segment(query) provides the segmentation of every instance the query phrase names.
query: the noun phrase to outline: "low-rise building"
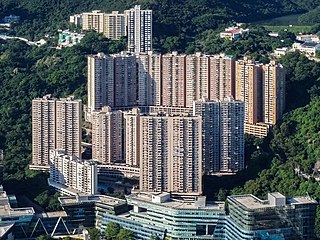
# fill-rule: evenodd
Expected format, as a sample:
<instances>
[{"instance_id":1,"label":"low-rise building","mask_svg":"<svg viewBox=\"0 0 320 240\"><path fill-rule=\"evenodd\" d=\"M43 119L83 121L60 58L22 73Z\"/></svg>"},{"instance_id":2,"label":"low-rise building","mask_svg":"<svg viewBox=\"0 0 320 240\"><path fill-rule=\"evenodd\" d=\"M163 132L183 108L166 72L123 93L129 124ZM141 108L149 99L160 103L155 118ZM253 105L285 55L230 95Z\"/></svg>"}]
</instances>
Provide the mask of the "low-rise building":
<instances>
[{"instance_id":1,"label":"low-rise building","mask_svg":"<svg viewBox=\"0 0 320 240\"><path fill-rule=\"evenodd\" d=\"M305 239L311 240L314 239L315 215L317 206L317 202L307 197L299 197L287 198L283 195L277 192L275 193L269 193L266 201L249 194L247 195L242 195L230 196L226 199L228 200L229 214L227 218L225 232L226 234L225 239L232 240L236 240L240 239L244 240L255 239L273 239L272 236L279 236L275 239ZM268 236L271 238L262 238Z\"/></svg>"},{"instance_id":2,"label":"low-rise building","mask_svg":"<svg viewBox=\"0 0 320 240\"><path fill-rule=\"evenodd\" d=\"M228 39L230 40L234 40L239 38L244 34L249 32L249 29L245 29L236 27L228 27L230 28L226 28L225 31L221 32L220 34L220 38Z\"/></svg>"},{"instance_id":3,"label":"low-rise building","mask_svg":"<svg viewBox=\"0 0 320 240\"><path fill-rule=\"evenodd\" d=\"M60 31L59 34L58 44L57 48L67 47L71 47L79 43L84 38L85 34L80 33L72 32L68 30L62 30L64 31Z\"/></svg>"},{"instance_id":4,"label":"low-rise building","mask_svg":"<svg viewBox=\"0 0 320 240\"><path fill-rule=\"evenodd\" d=\"M316 56L316 52L320 50L320 44L319 44L315 42L305 42L303 43L295 43L292 45L292 49L296 51L298 51L312 57Z\"/></svg>"},{"instance_id":5,"label":"low-rise building","mask_svg":"<svg viewBox=\"0 0 320 240\"><path fill-rule=\"evenodd\" d=\"M311 42L320 43L319 36L315 34L300 34L296 36L296 39L303 42Z\"/></svg>"}]
</instances>

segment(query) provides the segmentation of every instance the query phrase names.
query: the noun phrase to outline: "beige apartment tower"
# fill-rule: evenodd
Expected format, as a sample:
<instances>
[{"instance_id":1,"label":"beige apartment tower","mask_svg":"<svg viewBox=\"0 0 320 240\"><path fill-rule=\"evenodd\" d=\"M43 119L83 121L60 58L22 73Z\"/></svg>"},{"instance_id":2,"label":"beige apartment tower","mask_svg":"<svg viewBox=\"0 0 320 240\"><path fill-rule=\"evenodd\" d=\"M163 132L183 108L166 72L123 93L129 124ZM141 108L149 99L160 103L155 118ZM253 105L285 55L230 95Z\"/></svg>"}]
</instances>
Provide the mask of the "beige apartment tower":
<instances>
[{"instance_id":1,"label":"beige apartment tower","mask_svg":"<svg viewBox=\"0 0 320 240\"><path fill-rule=\"evenodd\" d=\"M96 31L100 33L104 33L104 13L100 12L100 10L93 10L95 11L82 13L82 29L85 30L92 30Z\"/></svg>"},{"instance_id":2,"label":"beige apartment tower","mask_svg":"<svg viewBox=\"0 0 320 240\"><path fill-rule=\"evenodd\" d=\"M56 148L60 149L64 149L66 154L71 156L75 156L81 160L81 150L82 128L81 124L82 120L82 101L69 96L68 98L61 98L56 101Z\"/></svg>"},{"instance_id":3,"label":"beige apartment tower","mask_svg":"<svg viewBox=\"0 0 320 240\"><path fill-rule=\"evenodd\" d=\"M209 98L209 86L210 82L209 75L209 57L200 53L195 54L186 56L186 107L193 107L193 102L202 98Z\"/></svg>"},{"instance_id":4,"label":"beige apartment tower","mask_svg":"<svg viewBox=\"0 0 320 240\"><path fill-rule=\"evenodd\" d=\"M29 168L40 169L46 169L49 165L49 155L51 150L58 148L64 149L67 154L71 156L75 156L81 159L81 130L82 108L82 102L71 97L59 99L53 98L49 95L47 95L42 98L37 98L32 101L32 164Z\"/></svg>"},{"instance_id":5,"label":"beige apartment tower","mask_svg":"<svg viewBox=\"0 0 320 240\"><path fill-rule=\"evenodd\" d=\"M207 97L211 100L223 100L229 96L235 97L235 59L231 56L227 56L223 54L219 55L210 56L209 62L210 70L209 76L210 78L209 97Z\"/></svg>"},{"instance_id":6,"label":"beige apartment tower","mask_svg":"<svg viewBox=\"0 0 320 240\"><path fill-rule=\"evenodd\" d=\"M186 105L186 55L181 55L176 52L172 52L171 54L167 54L163 55L162 60L162 106L185 107Z\"/></svg>"},{"instance_id":7,"label":"beige apartment tower","mask_svg":"<svg viewBox=\"0 0 320 240\"><path fill-rule=\"evenodd\" d=\"M283 66L275 61L271 61L270 63L263 66L262 88L263 98L263 120L265 123L274 125L282 116L285 109L285 71Z\"/></svg>"},{"instance_id":8,"label":"beige apartment tower","mask_svg":"<svg viewBox=\"0 0 320 240\"><path fill-rule=\"evenodd\" d=\"M41 166L49 168L49 160L50 150L56 149L56 99L51 97L50 95L47 95L42 98L37 98L32 101L32 165L41 167Z\"/></svg>"},{"instance_id":9,"label":"beige apartment tower","mask_svg":"<svg viewBox=\"0 0 320 240\"><path fill-rule=\"evenodd\" d=\"M96 160L102 164L111 164L117 162L123 162L124 156L124 149L123 140L124 136L123 131L123 111L111 111L111 107L103 107L101 111L97 111L93 112L92 117L92 159Z\"/></svg>"},{"instance_id":10,"label":"beige apartment tower","mask_svg":"<svg viewBox=\"0 0 320 240\"><path fill-rule=\"evenodd\" d=\"M245 123L251 124L255 124L262 121L262 94L261 90L262 66L263 65L255 63L255 61L246 58L243 60L238 60L236 63L236 100L244 101L245 109Z\"/></svg>"},{"instance_id":11,"label":"beige apartment tower","mask_svg":"<svg viewBox=\"0 0 320 240\"><path fill-rule=\"evenodd\" d=\"M88 68L87 76L88 78L88 109L89 113L96 110L100 110L104 106L109 106L114 107L114 58L106 55L102 53L99 53L95 55L89 55L87 60Z\"/></svg>"},{"instance_id":12,"label":"beige apartment tower","mask_svg":"<svg viewBox=\"0 0 320 240\"><path fill-rule=\"evenodd\" d=\"M163 191L177 193L202 193L202 156L201 117L183 116L166 116L157 115L153 116L140 116L140 174L140 191L159 192Z\"/></svg>"},{"instance_id":13,"label":"beige apartment tower","mask_svg":"<svg viewBox=\"0 0 320 240\"><path fill-rule=\"evenodd\" d=\"M139 149L140 143L140 111L138 108L134 108L130 111L125 113L124 116L125 136L124 140L125 148L125 161L128 166L136 166L136 167L140 165L140 147Z\"/></svg>"},{"instance_id":14,"label":"beige apartment tower","mask_svg":"<svg viewBox=\"0 0 320 240\"><path fill-rule=\"evenodd\" d=\"M161 64L162 58L161 54L155 54L151 52L146 53L141 53L137 55L138 85L138 97L137 104L141 106L157 106L161 105L161 81L162 71Z\"/></svg>"},{"instance_id":15,"label":"beige apartment tower","mask_svg":"<svg viewBox=\"0 0 320 240\"><path fill-rule=\"evenodd\" d=\"M103 34L106 37L113 40L119 40L122 36L126 36L126 15L123 13L119 13L118 11L114 11L111 13L103 13L98 10L94 10L96 11L82 13L80 16L81 16L81 21L82 29L85 30L93 30ZM78 15L74 16L75 17Z\"/></svg>"}]
</instances>

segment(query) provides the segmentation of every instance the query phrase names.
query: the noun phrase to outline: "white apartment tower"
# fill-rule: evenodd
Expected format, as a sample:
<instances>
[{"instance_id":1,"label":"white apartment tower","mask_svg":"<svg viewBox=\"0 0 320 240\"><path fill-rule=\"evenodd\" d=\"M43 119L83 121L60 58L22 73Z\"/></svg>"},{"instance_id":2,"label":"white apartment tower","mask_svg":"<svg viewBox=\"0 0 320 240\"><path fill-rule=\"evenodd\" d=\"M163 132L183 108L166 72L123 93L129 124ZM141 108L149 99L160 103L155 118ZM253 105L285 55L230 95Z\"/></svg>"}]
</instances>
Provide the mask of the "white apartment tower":
<instances>
[{"instance_id":1,"label":"white apartment tower","mask_svg":"<svg viewBox=\"0 0 320 240\"><path fill-rule=\"evenodd\" d=\"M201 117L185 116L166 116L157 115L153 116L140 116L140 174L140 191L159 192L164 191L178 193L202 193L202 156Z\"/></svg>"},{"instance_id":2,"label":"white apartment tower","mask_svg":"<svg viewBox=\"0 0 320 240\"><path fill-rule=\"evenodd\" d=\"M141 53L137 55L138 85L138 98L137 103L141 106L148 106L161 105L161 75L162 77L161 68L161 62L162 58L160 54L155 54L151 52L146 53Z\"/></svg>"},{"instance_id":3,"label":"white apartment tower","mask_svg":"<svg viewBox=\"0 0 320 240\"><path fill-rule=\"evenodd\" d=\"M263 122L274 125L281 118L283 113L285 109L285 70L283 66L275 61L271 61L270 63L263 66L262 89L263 97L262 101L263 107Z\"/></svg>"},{"instance_id":4,"label":"white apartment tower","mask_svg":"<svg viewBox=\"0 0 320 240\"><path fill-rule=\"evenodd\" d=\"M128 51L131 52L138 53L152 51L152 10L141 10L141 5L137 5L133 8L125 11L127 18L127 25L128 47Z\"/></svg>"},{"instance_id":5,"label":"white apartment tower","mask_svg":"<svg viewBox=\"0 0 320 240\"><path fill-rule=\"evenodd\" d=\"M194 115L198 115L202 116L202 147L203 171L207 174L231 172L236 172L244 168L244 109L243 102L239 101L236 101L231 97L220 100L206 100L204 99L194 102Z\"/></svg>"},{"instance_id":6,"label":"white apartment tower","mask_svg":"<svg viewBox=\"0 0 320 240\"><path fill-rule=\"evenodd\" d=\"M77 157L73 156L66 155L64 150L60 149L50 150L50 173L49 184L54 187L63 192L66 187L73 189L75 194L78 192L89 194L97 194L97 166L96 162L92 161L84 160L79 160Z\"/></svg>"},{"instance_id":7,"label":"white apartment tower","mask_svg":"<svg viewBox=\"0 0 320 240\"><path fill-rule=\"evenodd\" d=\"M88 109L89 113L96 110L100 110L104 106L109 106L114 107L114 61L113 57L108 56L102 53L98 53L97 55L92 55L88 56Z\"/></svg>"},{"instance_id":8,"label":"white apartment tower","mask_svg":"<svg viewBox=\"0 0 320 240\"><path fill-rule=\"evenodd\" d=\"M32 163L31 168L37 169L41 168L46 169L49 165L49 151L57 148L58 147L64 149L68 155L81 158L81 130L82 108L82 104L81 100L76 100L72 97L59 99L53 98L49 95L47 95L42 98L37 98L32 101Z\"/></svg>"},{"instance_id":9,"label":"white apartment tower","mask_svg":"<svg viewBox=\"0 0 320 240\"><path fill-rule=\"evenodd\" d=\"M123 142L124 134L123 111L111 111L111 107L103 107L101 111L94 111L92 115L92 158L102 164L111 164L117 162L122 162L124 158L124 146Z\"/></svg>"}]
</instances>

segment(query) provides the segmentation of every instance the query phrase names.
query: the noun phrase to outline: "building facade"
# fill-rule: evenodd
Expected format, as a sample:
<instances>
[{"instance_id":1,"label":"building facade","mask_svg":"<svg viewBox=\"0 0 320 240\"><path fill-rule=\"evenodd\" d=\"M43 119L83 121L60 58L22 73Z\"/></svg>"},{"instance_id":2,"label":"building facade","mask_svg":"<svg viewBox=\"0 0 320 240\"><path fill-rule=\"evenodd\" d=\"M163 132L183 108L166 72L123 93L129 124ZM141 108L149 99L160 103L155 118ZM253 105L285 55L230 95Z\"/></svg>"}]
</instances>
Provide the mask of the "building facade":
<instances>
[{"instance_id":1,"label":"building facade","mask_svg":"<svg viewBox=\"0 0 320 240\"><path fill-rule=\"evenodd\" d=\"M95 161L81 160L74 156L66 155L65 151L61 149L50 150L50 173L49 184L55 188L59 191L65 194L71 195L75 195L79 193L96 194L97 190L97 165Z\"/></svg>"},{"instance_id":2,"label":"building facade","mask_svg":"<svg viewBox=\"0 0 320 240\"><path fill-rule=\"evenodd\" d=\"M162 56L162 105L167 106L182 107L186 107L186 55L181 55L176 52L172 52L171 54L166 54Z\"/></svg>"},{"instance_id":3,"label":"building facade","mask_svg":"<svg viewBox=\"0 0 320 240\"><path fill-rule=\"evenodd\" d=\"M161 84L162 70L161 65L162 58L161 54L155 54L151 52L146 53L141 53L137 55L138 77L138 99L137 104L140 106L146 106L161 105Z\"/></svg>"},{"instance_id":4,"label":"building facade","mask_svg":"<svg viewBox=\"0 0 320 240\"><path fill-rule=\"evenodd\" d=\"M209 95L207 98L211 100L217 100L215 99L223 100L227 97L235 97L235 59L231 56L222 54L218 55L214 55L209 57L210 74L209 72L210 80Z\"/></svg>"},{"instance_id":5,"label":"building facade","mask_svg":"<svg viewBox=\"0 0 320 240\"><path fill-rule=\"evenodd\" d=\"M102 164L109 164L123 162L124 156L124 143L123 145L124 134L123 111L111 111L111 107L103 107L101 111L97 111L93 112L92 117L92 158Z\"/></svg>"},{"instance_id":6,"label":"building facade","mask_svg":"<svg viewBox=\"0 0 320 240\"><path fill-rule=\"evenodd\" d=\"M154 116L140 116L140 189L144 191L159 192L164 191L180 193L202 193L202 156L201 117L183 116L166 116L156 115Z\"/></svg>"},{"instance_id":7,"label":"building facade","mask_svg":"<svg viewBox=\"0 0 320 240\"><path fill-rule=\"evenodd\" d=\"M205 174L238 172L237 171L244 169L244 109L243 102L234 100L231 96L221 101L217 100L206 100L204 99L194 102L194 115L198 115L202 116L202 147L203 169Z\"/></svg>"},{"instance_id":8,"label":"building facade","mask_svg":"<svg viewBox=\"0 0 320 240\"><path fill-rule=\"evenodd\" d=\"M271 61L270 63L263 66L262 90L263 96L263 102L262 100L263 108L263 120L265 123L274 125L277 121L281 119L285 109L285 70L283 66L275 61Z\"/></svg>"},{"instance_id":9,"label":"building facade","mask_svg":"<svg viewBox=\"0 0 320 240\"><path fill-rule=\"evenodd\" d=\"M152 51L152 10L142 10L140 5L137 5L133 8L125 11L127 19L127 27L128 47L128 51L131 52L138 53Z\"/></svg>"},{"instance_id":10,"label":"building facade","mask_svg":"<svg viewBox=\"0 0 320 240\"><path fill-rule=\"evenodd\" d=\"M32 164L29 168L40 169L49 169L49 158L50 150L56 149L58 147L65 149L67 154L76 156L76 157L81 158L81 130L82 108L81 100L77 100L72 97L60 99L53 98L49 95L47 95L42 98L37 98L32 101Z\"/></svg>"},{"instance_id":11,"label":"building facade","mask_svg":"<svg viewBox=\"0 0 320 240\"><path fill-rule=\"evenodd\" d=\"M88 111L91 112L96 110L100 110L104 106L109 106L114 107L114 59L110 56L108 56L102 53L98 53L97 55L92 55L88 56L88 75L87 73L88 81Z\"/></svg>"}]
</instances>

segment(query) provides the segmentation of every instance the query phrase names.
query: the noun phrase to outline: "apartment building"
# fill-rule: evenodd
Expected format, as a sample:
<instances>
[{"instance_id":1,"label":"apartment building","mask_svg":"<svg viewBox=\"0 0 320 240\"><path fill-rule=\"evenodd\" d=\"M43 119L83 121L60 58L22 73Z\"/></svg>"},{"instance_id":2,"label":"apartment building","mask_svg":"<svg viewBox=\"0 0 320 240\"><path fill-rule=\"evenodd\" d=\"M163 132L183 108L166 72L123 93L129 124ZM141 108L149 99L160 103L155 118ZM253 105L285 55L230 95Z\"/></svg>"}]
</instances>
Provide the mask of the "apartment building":
<instances>
[{"instance_id":1,"label":"apartment building","mask_svg":"<svg viewBox=\"0 0 320 240\"><path fill-rule=\"evenodd\" d=\"M162 58L161 54L157 54L150 52L144 53L137 54L138 82L138 95L137 104L140 106L148 106L161 105L161 84L162 70L161 65Z\"/></svg>"},{"instance_id":2,"label":"apartment building","mask_svg":"<svg viewBox=\"0 0 320 240\"><path fill-rule=\"evenodd\" d=\"M137 108L133 108L132 110L125 113L124 114L124 125L125 127L124 132L125 138L124 136L125 157L125 161L128 166L132 166L137 167L140 165L140 110Z\"/></svg>"},{"instance_id":3,"label":"apartment building","mask_svg":"<svg viewBox=\"0 0 320 240\"><path fill-rule=\"evenodd\" d=\"M123 111L111 111L111 107L103 107L101 111L94 111L92 115L92 158L102 164L106 164L119 163L123 162L124 156L124 146L123 142L124 136L124 126Z\"/></svg>"},{"instance_id":4,"label":"apartment building","mask_svg":"<svg viewBox=\"0 0 320 240\"><path fill-rule=\"evenodd\" d=\"M209 72L210 79L209 96L207 97L211 100L220 99L218 100L223 100L227 97L231 96L235 97L235 60L232 56L221 54L219 55L214 55L209 57L210 74Z\"/></svg>"},{"instance_id":5,"label":"apartment building","mask_svg":"<svg viewBox=\"0 0 320 240\"><path fill-rule=\"evenodd\" d=\"M205 174L222 173L229 173L236 172L244 168L244 106L243 102L235 100L231 97L220 100L208 100L204 99L194 102L194 115L202 116L202 148L203 170Z\"/></svg>"},{"instance_id":6,"label":"apartment building","mask_svg":"<svg viewBox=\"0 0 320 240\"><path fill-rule=\"evenodd\" d=\"M176 52L171 52L173 53L166 54L162 56L162 105L167 106L182 107L186 107L186 54L179 54Z\"/></svg>"},{"instance_id":7,"label":"apartment building","mask_svg":"<svg viewBox=\"0 0 320 240\"><path fill-rule=\"evenodd\" d=\"M61 192L68 195L77 195L78 193L95 194L97 191L97 166L95 161L83 160L79 159L75 156L66 155L66 153L63 149L50 150L50 173L49 184Z\"/></svg>"},{"instance_id":8,"label":"apartment building","mask_svg":"<svg viewBox=\"0 0 320 240\"><path fill-rule=\"evenodd\" d=\"M186 106L189 107L193 106L193 101L198 100L202 98L209 98L209 87L210 83L209 72L209 57L200 53L195 54L186 56L186 94L185 92L186 98Z\"/></svg>"},{"instance_id":9,"label":"apartment building","mask_svg":"<svg viewBox=\"0 0 320 240\"><path fill-rule=\"evenodd\" d=\"M201 117L195 116L167 116L156 115L152 116L140 116L140 190L145 191L157 192L166 191L180 193L202 193L202 153L201 149L202 145L201 130Z\"/></svg>"},{"instance_id":10,"label":"apartment building","mask_svg":"<svg viewBox=\"0 0 320 240\"><path fill-rule=\"evenodd\" d=\"M48 169L49 165L49 151L55 149L58 147L65 149L66 153L71 156L75 156L81 159L81 150L80 146L81 142L81 130L82 108L82 104L81 100L77 100L72 97L59 99L53 98L49 95L47 95L42 98L37 98L32 101L32 164L29 168L36 169Z\"/></svg>"},{"instance_id":11,"label":"apartment building","mask_svg":"<svg viewBox=\"0 0 320 240\"><path fill-rule=\"evenodd\" d=\"M270 63L263 66L262 88L263 98L262 104L263 106L263 120L265 123L274 125L277 121L281 119L285 109L285 70L283 66L275 61L271 61Z\"/></svg>"},{"instance_id":12,"label":"apartment building","mask_svg":"<svg viewBox=\"0 0 320 240\"><path fill-rule=\"evenodd\" d=\"M75 15L70 17L70 22L75 24L77 26L81 26L83 30L93 30L103 34L106 37L113 40L119 40L121 37L126 36L126 30L127 22L126 15L117 11L113 11L110 13L104 13L99 10L95 10L93 11Z\"/></svg>"},{"instance_id":13,"label":"apartment building","mask_svg":"<svg viewBox=\"0 0 320 240\"><path fill-rule=\"evenodd\" d=\"M140 5L135 5L135 7L131 9L125 11L126 16L127 20L127 26L128 46L128 51L131 52L138 53L152 51L152 10L142 10Z\"/></svg>"},{"instance_id":14,"label":"apartment building","mask_svg":"<svg viewBox=\"0 0 320 240\"><path fill-rule=\"evenodd\" d=\"M102 53L99 53L95 55L89 55L87 61L88 71L87 75L88 81L88 110L91 114L92 111L99 110L104 106L109 106L113 107L115 103L114 102L114 58L106 55Z\"/></svg>"}]
</instances>

